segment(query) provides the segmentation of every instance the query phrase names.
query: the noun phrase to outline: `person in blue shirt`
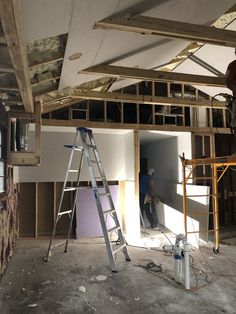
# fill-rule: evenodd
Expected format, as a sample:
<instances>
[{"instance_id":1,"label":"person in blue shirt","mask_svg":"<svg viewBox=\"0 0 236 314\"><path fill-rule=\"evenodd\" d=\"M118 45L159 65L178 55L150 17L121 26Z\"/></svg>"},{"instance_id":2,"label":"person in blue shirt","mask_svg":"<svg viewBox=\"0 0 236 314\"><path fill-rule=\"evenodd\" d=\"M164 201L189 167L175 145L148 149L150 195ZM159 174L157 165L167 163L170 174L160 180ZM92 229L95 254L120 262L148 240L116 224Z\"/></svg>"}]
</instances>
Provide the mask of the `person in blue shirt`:
<instances>
[{"instance_id":1,"label":"person in blue shirt","mask_svg":"<svg viewBox=\"0 0 236 314\"><path fill-rule=\"evenodd\" d=\"M153 209L152 199L154 180L153 176L155 172L154 168L150 168L147 175L145 175L141 176L140 180L139 189L139 200L140 208L142 216L143 217L144 213L145 211L145 213L152 229L157 227L157 219L154 208Z\"/></svg>"}]
</instances>

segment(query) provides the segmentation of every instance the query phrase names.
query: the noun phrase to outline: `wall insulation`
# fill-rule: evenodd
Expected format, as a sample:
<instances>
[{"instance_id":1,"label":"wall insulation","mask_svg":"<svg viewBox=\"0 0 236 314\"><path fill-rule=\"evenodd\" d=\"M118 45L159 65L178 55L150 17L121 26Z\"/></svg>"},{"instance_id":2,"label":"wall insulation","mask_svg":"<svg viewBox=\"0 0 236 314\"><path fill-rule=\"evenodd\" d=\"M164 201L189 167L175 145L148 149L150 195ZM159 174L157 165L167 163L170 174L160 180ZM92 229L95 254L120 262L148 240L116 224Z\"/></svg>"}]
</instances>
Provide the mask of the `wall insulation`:
<instances>
[{"instance_id":1,"label":"wall insulation","mask_svg":"<svg viewBox=\"0 0 236 314\"><path fill-rule=\"evenodd\" d=\"M0 276L4 273L8 262L13 253L14 248L17 236L18 216L17 218L18 199L18 195L16 187L13 183L13 169L8 166L7 173L7 180L6 195L0 198Z\"/></svg>"}]
</instances>

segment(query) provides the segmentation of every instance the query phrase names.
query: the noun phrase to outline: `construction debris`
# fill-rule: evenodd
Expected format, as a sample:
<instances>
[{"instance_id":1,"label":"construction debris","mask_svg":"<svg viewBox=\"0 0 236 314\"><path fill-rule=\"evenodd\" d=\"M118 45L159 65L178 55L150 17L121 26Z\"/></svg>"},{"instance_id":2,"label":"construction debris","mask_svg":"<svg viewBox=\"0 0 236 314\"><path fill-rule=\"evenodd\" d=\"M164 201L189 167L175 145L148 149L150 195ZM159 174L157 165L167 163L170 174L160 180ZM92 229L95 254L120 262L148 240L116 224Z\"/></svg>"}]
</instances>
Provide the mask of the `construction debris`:
<instances>
[{"instance_id":1,"label":"construction debris","mask_svg":"<svg viewBox=\"0 0 236 314\"><path fill-rule=\"evenodd\" d=\"M103 275L98 275L96 278L97 281L105 281L107 278L107 276Z\"/></svg>"}]
</instances>

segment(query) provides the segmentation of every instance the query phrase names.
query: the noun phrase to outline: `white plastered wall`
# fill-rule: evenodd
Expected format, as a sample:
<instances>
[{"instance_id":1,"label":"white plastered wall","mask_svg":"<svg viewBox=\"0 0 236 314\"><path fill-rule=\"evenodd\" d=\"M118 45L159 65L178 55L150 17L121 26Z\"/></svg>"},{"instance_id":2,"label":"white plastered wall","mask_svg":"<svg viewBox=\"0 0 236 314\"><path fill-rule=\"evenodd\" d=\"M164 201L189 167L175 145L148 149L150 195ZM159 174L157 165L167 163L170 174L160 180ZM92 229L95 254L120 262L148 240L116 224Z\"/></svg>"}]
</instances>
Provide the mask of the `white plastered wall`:
<instances>
[{"instance_id":1,"label":"white plastered wall","mask_svg":"<svg viewBox=\"0 0 236 314\"><path fill-rule=\"evenodd\" d=\"M36 167L19 167L19 178L20 182L47 182L64 181L66 171L71 150L64 147L65 144L73 144L74 140L75 132L42 132L41 137L41 164ZM107 180L126 180L125 167L125 134L95 134L95 139L101 158L107 178ZM82 168L81 179L83 181L88 181L89 177L86 165ZM79 162L80 152L76 152L72 167L78 168L77 163ZM34 137L34 132L30 131L30 141L31 143ZM71 181L76 180L76 175L71 174ZM76 154L78 154L78 158L76 158Z\"/></svg>"}]
</instances>

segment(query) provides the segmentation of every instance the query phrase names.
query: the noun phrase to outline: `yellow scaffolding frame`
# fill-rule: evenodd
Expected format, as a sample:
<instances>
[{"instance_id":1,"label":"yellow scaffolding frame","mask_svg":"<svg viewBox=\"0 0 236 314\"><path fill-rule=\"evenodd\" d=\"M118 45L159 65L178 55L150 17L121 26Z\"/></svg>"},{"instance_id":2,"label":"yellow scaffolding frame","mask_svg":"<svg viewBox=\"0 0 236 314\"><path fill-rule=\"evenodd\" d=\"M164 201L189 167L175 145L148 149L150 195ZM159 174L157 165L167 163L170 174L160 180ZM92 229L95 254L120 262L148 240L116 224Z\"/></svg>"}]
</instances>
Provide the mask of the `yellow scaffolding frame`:
<instances>
[{"instance_id":1,"label":"yellow scaffolding frame","mask_svg":"<svg viewBox=\"0 0 236 314\"><path fill-rule=\"evenodd\" d=\"M217 157L197 159L185 159L184 154L179 158L181 158L183 175L183 208L184 220L185 236L187 237L189 233L203 233L214 232L214 245L213 250L215 253L219 253L220 242L219 229L219 218L218 195L218 184L227 170L231 166L236 166L236 156L231 156ZM187 197L191 197L187 195L186 186L188 181L191 177L196 166L200 166L209 165L212 167L212 177L195 177L195 179L206 180L212 180L212 191L213 193L208 196L212 196L213 200L212 208L213 206L213 211L208 213L213 215L213 220L214 228L211 230L205 230L207 231L200 230L188 232L187 219ZM186 176L186 167L191 167L188 175ZM204 196L202 195L190 195L195 197ZM219 175L219 167L221 172Z\"/></svg>"}]
</instances>

